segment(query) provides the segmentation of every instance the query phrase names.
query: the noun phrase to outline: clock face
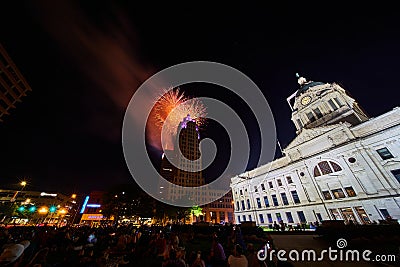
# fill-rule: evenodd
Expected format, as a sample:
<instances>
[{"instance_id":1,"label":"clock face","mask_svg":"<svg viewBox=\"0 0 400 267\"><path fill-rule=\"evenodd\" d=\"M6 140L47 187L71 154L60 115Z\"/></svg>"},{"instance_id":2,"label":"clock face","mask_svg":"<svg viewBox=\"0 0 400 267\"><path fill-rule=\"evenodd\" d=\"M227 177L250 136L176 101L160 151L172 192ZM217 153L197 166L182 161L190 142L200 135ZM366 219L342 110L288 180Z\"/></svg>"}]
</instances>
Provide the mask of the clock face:
<instances>
[{"instance_id":1,"label":"clock face","mask_svg":"<svg viewBox=\"0 0 400 267\"><path fill-rule=\"evenodd\" d=\"M311 101L311 97L310 96L306 96L301 99L301 104L305 106L309 104Z\"/></svg>"}]
</instances>

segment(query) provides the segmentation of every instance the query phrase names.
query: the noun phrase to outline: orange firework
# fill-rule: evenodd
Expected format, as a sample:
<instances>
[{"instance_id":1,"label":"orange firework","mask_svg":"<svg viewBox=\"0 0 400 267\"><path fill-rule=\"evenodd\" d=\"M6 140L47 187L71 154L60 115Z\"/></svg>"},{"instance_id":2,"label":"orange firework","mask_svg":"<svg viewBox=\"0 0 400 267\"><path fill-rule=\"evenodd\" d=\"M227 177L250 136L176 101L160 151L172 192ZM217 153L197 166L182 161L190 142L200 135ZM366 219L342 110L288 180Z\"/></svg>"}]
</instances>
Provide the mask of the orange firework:
<instances>
[{"instance_id":1,"label":"orange firework","mask_svg":"<svg viewBox=\"0 0 400 267\"><path fill-rule=\"evenodd\" d=\"M200 126L204 124L206 115L206 109L200 100L196 99L191 99L185 96L183 92L181 92L179 88L175 89L169 88L158 98L154 106L154 117L156 124L159 128L166 127L167 133L176 136L178 127L180 122L189 114L191 118L195 120L197 125Z\"/></svg>"}]
</instances>

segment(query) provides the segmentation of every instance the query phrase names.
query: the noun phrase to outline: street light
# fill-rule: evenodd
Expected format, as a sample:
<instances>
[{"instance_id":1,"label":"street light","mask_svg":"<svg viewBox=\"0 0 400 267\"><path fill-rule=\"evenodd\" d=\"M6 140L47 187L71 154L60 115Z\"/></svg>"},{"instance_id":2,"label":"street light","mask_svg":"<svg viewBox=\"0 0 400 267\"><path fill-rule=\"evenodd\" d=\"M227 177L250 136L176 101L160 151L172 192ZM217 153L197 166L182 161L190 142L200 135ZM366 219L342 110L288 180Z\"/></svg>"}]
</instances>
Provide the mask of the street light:
<instances>
[{"instance_id":1,"label":"street light","mask_svg":"<svg viewBox=\"0 0 400 267\"><path fill-rule=\"evenodd\" d=\"M22 181L20 184L22 184L20 185L24 187L28 184L27 183L26 181Z\"/></svg>"},{"instance_id":2,"label":"street light","mask_svg":"<svg viewBox=\"0 0 400 267\"><path fill-rule=\"evenodd\" d=\"M47 214L48 210L49 209L45 206L41 207L38 211L39 214Z\"/></svg>"}]
</instances>

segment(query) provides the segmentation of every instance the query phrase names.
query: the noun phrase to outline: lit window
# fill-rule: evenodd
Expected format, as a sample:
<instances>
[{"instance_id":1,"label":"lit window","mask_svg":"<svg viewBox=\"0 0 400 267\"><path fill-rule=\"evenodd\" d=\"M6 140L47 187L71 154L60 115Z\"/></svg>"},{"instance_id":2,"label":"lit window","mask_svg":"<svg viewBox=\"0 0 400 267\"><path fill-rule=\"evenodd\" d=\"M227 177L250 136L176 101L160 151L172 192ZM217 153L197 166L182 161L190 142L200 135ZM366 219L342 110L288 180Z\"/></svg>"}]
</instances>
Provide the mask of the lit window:
<instances>
[{"instance_id":1,"label":"lit window","mask_svg":"<svg viewBox=\"0 0 400 267\"><path fill-rule=\"evenodd\" d=\"M323 161L323 162L318 163L318 165L322 173L323 174L325 174L323 175L331 173L333 172L327 161Z\"/></svg>"},{"instance_id":2,"label":"lit window","mask_svg":"<svg viewBox=\"0 0 400 267\"><path fill-rule=\"evenodd\" d=\"M318 168L316 166L314 169L314 177L322 176L321 175L321 174Z\"/></svg>"},{"instance_id":3,"label":"lit window","mask_svg":"<svg viewBox=\"0 0 400 267\"><path fill-rule=\"evenodd\" d=\"M301 223L305 223L306 221L306 219L303 211L298 211L297 213L300 221Z\"/></svg>"},{"instance_id":4,"label":"lit window","mask_svg":"<svg viewBox=\"0 0 400 267\"><path fill-rule=\"evenodd\" d=\"M314 176L316 177L340 171L343 169L336 163L331 161L322 161L321 163L320 161L314 169Z\"/></svg>"},{"instance_id":5,"label":"lit window","mask_svg":"<svg viewBox=\"0 0 400 267\"><path fill-rule=\"evenodd\" d=\"M282 220L281 214L280 213L276 213L276 217L278 222L281 222Z\"/></svg>"},{"instance_id":6,"label":"lit window","mask_svg":"<svg viewBox=\"0 0 400 267\"><path fill-rule=\"evenodd\" d=\"M294 222L291 212L286 212L286 215L288 223L293 223Z\"/></svg>"},{"instance_id":7,"label":"lit window","mask_svg":"<svg viewBox=\"0 0 400 267\"><path fill-rule=\"evenodd\" d=\"M268 197L266 196L264 196L264 202L266 207L267 207L271 206L269 204Z\"/></svg>"},{"instance_id":8,"label":"lit window","mask_svg":"<svg viewBox=\"0 0 400 267\"><path fill-rule=\"evenodd\" d=\"M329 191L322 191L323 196L325 200L331 200L332 198L331 193L330 195Z\"/></svg>"},{"instance_id":9,"label":"lit window","mask_svg":"<svg viewBox=\"0 0 400 267\"><path fill-rule=\"evenodd\" d=\"M269 223L272 223L273 221L272 215L268 213L267 214L267 218Z\"/></svg>"},{"instance_id":10,"label":"lit window","mask_svg":"<svg viewBox=\"0 0 400 267\"><path fill-rule=\"evenodd\" d=\"M278 206L279 205L278 200L275 194L271 195L273 202L274 206Z\"/></svg>"},{"instance_id":11,"label":"lit window","mask_svg":"<svg viewBox=\"0 0 400 267\"><path fill-rule=\"evenodd\" d=\"M261 208L261 202L260 198L256 198L257 206L259 208Z\"/></svg>"},{"instance_id":12,"label":"lit window","mask_svg":"<svg viewBox=\"0 0 400 267\"><path fill-rule=\"evenodd\" d=\"M299 197L297 193L297 191L293 190L295 191L291 191L292 196L294 203L298 204L299 202L300 204L300 200Z\"/></svg>"},{"instance_id":13,"label":"lit window","mask_svg":"<svg viewBox=\"0 0 400 267\"><path fill-rule=\"evenodd\" d=\"M344 198L345 198L345 195L343 191L341 190L343 189L335 189L333 190L332 191L333 196L334 194L335 199Z\"/></svg>"},{"instance_id":14,"label":"lit window","mask_svg":"<svg viewBox=\"0 0 400 267\"><path fill-rule=\"evenodd\" d=\"M288 199L287 198L286 193L281 193L281 195L282 201L284 205L289 205Z\"/></svg>"},{"instance_id":15,"label":"lit window","mask_svg":"<svg viewBox=\"0 0 400 267\"><path fill-rule=\"evenodd\" d=\"M353 197L357 195L356 194L353 188L350 186L351 187L347 187L343 188L345 189L347 194L349 197Z\"/></svg>"},{"instance_id":16,"label":"lit window","mask_svg":"<svg viewBox=\"0 0 400 267\"><path fill-rule=\"evenodd\" d=\"M393 156L390 152L385 146L384 148L378 149L377 152L383 160L389 159L394 157Z\"/></svg>"}]
</instances>

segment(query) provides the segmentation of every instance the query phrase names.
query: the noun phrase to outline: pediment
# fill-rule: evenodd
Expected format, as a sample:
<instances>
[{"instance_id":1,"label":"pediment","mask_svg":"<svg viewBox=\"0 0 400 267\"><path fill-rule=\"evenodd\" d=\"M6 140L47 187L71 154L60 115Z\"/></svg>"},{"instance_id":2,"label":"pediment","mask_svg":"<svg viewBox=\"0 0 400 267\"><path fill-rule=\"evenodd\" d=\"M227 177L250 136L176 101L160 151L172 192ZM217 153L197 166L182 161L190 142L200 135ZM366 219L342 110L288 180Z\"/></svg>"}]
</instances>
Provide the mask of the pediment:
<instances>
[{"instance_id":1,"label":"pediment","mask_svg":"<svg viewBox=\"0 0 400 267\"><path fill-rule=\"evenodd\" d=\"M301 132L295 138L285 149L282 149L285 151L300 145L309 141L330 131L341 126L338 124L334 124L336 125L333 125L318 127L310 129L303 128Z\"/></svg>"}]
</instances>

